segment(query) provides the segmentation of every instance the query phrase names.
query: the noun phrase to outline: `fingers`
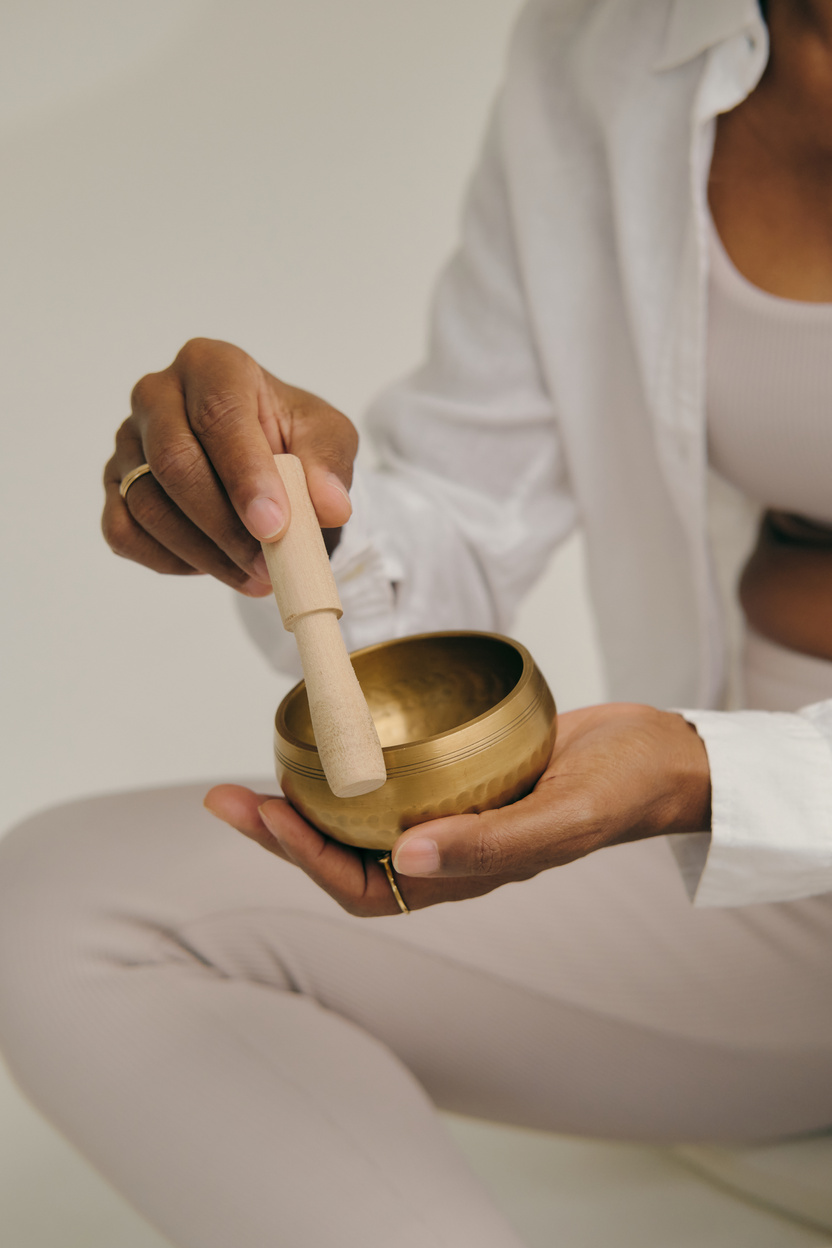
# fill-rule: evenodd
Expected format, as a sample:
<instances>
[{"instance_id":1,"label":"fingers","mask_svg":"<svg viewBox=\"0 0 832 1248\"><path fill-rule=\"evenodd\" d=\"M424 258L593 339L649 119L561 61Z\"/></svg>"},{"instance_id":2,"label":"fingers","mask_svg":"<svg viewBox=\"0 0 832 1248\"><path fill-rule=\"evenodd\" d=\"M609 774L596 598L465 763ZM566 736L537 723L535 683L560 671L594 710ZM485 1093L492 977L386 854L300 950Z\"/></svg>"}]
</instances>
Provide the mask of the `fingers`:
<instances>
[{"instance_id":1,"label":"fingers","mask_svg":"<svg viewBox=\"0 0 832 1248\"><path fill-rule=\"evenodd\" d=\"M226 509L214 540L226 550L222 540L239 540L239 528L230 520L233 512L250 538L260 541L278 537L288 522L288 504L272 455L285 449L273 409L274 402L262 370L243 350L223 342L195 338L180 351L170 369L162 375L169 392L164 396L153 388L154 422L147 422L143 441L152 467L152 453L163 469L162 484L181 509L206 531L205 519L219 526L219 500L221 496ZM141 389L137 397L140 411L147 410Z\"/></svg>"},{"instance_id":2,"label":"fingers","mask_svg":"<svg viewBox=\"0 0 832 1248\"><path fill-rule=\"evenodd\" d=\"M397 841L392 858L394 869L406 877L467 877L471 879L502 881L527 879L549 867L574 860L595 847L591 832L592 822L568 785L556 786L555 777L546 777L525 799L500 809L433 820L408 830Z\"/></svg>"},{"instance_id":3,"label":"fingers","mask_svg":"<svg viewBox=\"0 0 832 1248\"><path fill-rule=\"evenodd\" d=\"M484 814L468 814L431 821L405 832L396 843L392 855L392 865L397 872L406 877L474 877L505 873L510 851L508 845L503 843L502 821L487 820Z\"/></svg>"},{"instance_id":4,"label":"fingers","mask_svg":"<svg viewBox=\"0 0 832 1248\"><path fill-rule=\"evenodd\" d=\"M117 457L129 453L122 445L137 437L141 449L139 462L146 461L161 494L179 514L242 571L267 581L258 539L279 534L285 526L289 514L285 495L260 419L260 368L245 353L226 344L200 343L185 346L169 369L143 378L132 391L133 416L117 442ZM239 482L243 464L248 464L249 494L241 498ZM128 493L128 505L132 507L133 486ZM193 545L193 532L185 538ZM182 536L188 531L179 523Z\"/></svg>"},{"instance_id":5,"label":"fingers","mask_svg":"<svg viewBox=\"0 0 832 1248\"><path fill-rule=\"evenodd\" d=\"M273 795L256 793L242 786L230 784L221 784L210 789L203 800L205 809L249 838L271 853L287 861L291 861L276 839L263 822L258 810L263 803L274 799Z\"/></svg>"},{"instance_id":6,"label":"fingers","mask_svg":"<svg viewBox=\"0 0 832 1248\"><path fill-rule=\"evenodd\" d=\"M286 450L298 455L304 464L313 505L332 547L336 532L352 514L348 494L358 434L346 417L316 397L272 378L246 353L228 343L195 338L183 348L169 368L141 379L132 393L132 413L117 434L116 451L105 472L106 499L102 526L109 544L118 553L160 571L184 574L203 571L254 597L269 593L269 579L259 542L278 539L289 521L289 505L273 456ZM146 462L152 471L132 484L124 500L117 488L129 471Z\"/></svg>"},{"instance_id":7,"label":"fingers","mask_svg":"<svg viewBox=\"0 0 832 1248\"><path fill-rule=\"evenodd\" d=\"M122 477L114 457L106 464L104 477L105 503L102 518L102 531L106 541L115 554L132 560L163 574L192 575L198 571L193 565L183 560L148 534L132 516L124 500L119 495L119 484Z\"/></svg>"},{"instance_id":8,"label":"fingers","mask_svg":"<svg viewBox=\"0 0 832 1248\"><path fill-rule=\"evenodd\" d=\"M271 853L302 868L310 878L347 910L356 915L380 915L398 913L398 908L383 871L373 854L337 843L312 827L283 799L264 794L257 794L241 786L225 784L213 787L203 799L205 808Z\"/></svg>"},{"instance_id":9,"label":"fingers","mask_svg":"<svg viewBox=\"0 0 832 1248\"><path fill-rule=\"evenodd\" d=\"M288 858L302 868L310 878L350 913L365 916L378 916L398 913L399 909L383 870L373 853L338 843L309 825L287 802L271 800L261 806L260 814L263 821L277 839Z\"/></svg>"},{"instance_id":10,"label":"fingers","mask_svg":"<svg viewBox=\"0 0 832 1248\"><path fill-rule=\"evenodd\" d=\"M358 446L358 435L352 423L341 413L315 396L271 379L279 394L284 415L282 434L287 450L301 459L305 471L309 493L322 529L335 529L344 525L350 517L352 509L348 491L352 483L353 465Z\"/></svg>"},{"instance_id":11,"label":"fingers","mask_svg":"<svg viewBox=\"0 0 832 1248\"><path fill-rule=\"evenodd\" d=\"M561 715L557 741L547 770L531 794L515 804L497 810L436 820L412 828L402 835L393 851L393 867L404 876L440 879L466 878L472 881L526 879L544 869L568 863L604 846L671 832L694 831L709 826L711 791L707 753L695 730L679 715L639 704L621 703L584 708Z\"/></svg>"},{"instance_id":12,"label":"fingers","mask_svg":"<svg viewBox=\"0 0 832 1248\"><path fill-rule=\"evenodd\" d=\"M185 575L205 572L249 596L260 597L270 592L267 575L251 577L222 551L175 506L150 474L145 474L130 485L125 498L120 496L119 485L130 469L142 461L142 448L130 450L130 444L138 440L127 431L125 423L119 433L119 448L104 470L105 502L102 524L104 536L113 551L162 573Z\"/></svg>"},{"instance_id":13,"label":"fingers","mask_svg":"<svg viewBox=\"0 0 832 1248\"><path fill-rule=\"evenodd\" d=\"M153 391L157 407L152 440L160 441L159 454L172 460L168 479L162 478L162 484L181 509L203 529L202 516L209 481L204 471L206 458L231 506L249 534L259 541L278 539L289 520L289 505L272 455L288 451L302 458L313 500L322 527L342 525L351 514L348 493L358 436L348 419L315 396L286 384L266 373L249 355L230 344L208 340L193 340L182 349L167 374L161 375L180 395L169 395L170 405L163 414L157 389ZM181 424L182 399L191 439ZM153 468L151 439L142 440ZM194 438L203 454L193 447Z\"/></svg>"},{"instance_id":14,"label":"fingers","mask_svg":"<svg viewBox=\"0 0 832 1248\"><path fill-rule=\"evenodd\" d=\"M240 786L227 784L213 787L203 800L206 809L270 852L299 867L350 914L363 917L391 916L401 913L375 851L361 850L335 842L311 826L284 800L253 792ZM480 895L507 881L497 877L486 879L398 880L399 887L409 908L415 910L443 902L459 900Z\"/></svg>"}]
</instances>

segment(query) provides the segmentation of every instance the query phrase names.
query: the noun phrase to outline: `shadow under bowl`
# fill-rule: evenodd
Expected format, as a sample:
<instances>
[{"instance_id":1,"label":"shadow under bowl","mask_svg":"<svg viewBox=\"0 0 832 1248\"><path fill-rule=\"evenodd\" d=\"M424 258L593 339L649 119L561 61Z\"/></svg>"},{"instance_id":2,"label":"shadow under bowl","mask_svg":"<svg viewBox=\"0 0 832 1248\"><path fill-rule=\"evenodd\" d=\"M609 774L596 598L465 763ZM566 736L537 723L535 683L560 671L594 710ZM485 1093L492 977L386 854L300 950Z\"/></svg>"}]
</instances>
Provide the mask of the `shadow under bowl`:
<instances>
[{"instance_id":1,"label":"shadow under bowl","mask_svg":"<svg viewBox=\"0 0 832 1248\"><path fill-rule=\"evenodd\" d=\"M286 797L308 821L340 842L377 850L388 850L405 829L437 817L487 810L514 802L531 791L550 759L556 733L556 708L551 692L528 651L520 643L496 634L481 632L443 632L400 638L353 652L350 657L380 737L387 771L387 782L374 792L351 798L336 798L328 787L315 746L304 682L297 684L282 701L276 714L274 745L277 777Z\"/></svg>"}]
</instances>

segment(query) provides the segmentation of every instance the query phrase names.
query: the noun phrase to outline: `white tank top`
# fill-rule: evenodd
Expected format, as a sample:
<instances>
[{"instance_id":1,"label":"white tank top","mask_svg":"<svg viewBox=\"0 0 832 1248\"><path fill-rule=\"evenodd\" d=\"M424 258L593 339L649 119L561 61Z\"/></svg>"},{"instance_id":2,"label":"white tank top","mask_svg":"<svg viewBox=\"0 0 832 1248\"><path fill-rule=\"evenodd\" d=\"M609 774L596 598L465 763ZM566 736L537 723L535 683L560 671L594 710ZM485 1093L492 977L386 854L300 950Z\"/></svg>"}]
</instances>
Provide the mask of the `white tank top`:
<instances>
[{"instance_id":1,"label":"white tank top","mask_svg":"<svg viewBox=\"0 0 832 1248\"><path fill-rule=\"evenodd\" d=\"M733 265L711 220L706 394L709 461L718 473L765 507L801 515L822 524L832 525L832 304L799 302L775 296L751 284Z\"/></svg>"}]
</instances>

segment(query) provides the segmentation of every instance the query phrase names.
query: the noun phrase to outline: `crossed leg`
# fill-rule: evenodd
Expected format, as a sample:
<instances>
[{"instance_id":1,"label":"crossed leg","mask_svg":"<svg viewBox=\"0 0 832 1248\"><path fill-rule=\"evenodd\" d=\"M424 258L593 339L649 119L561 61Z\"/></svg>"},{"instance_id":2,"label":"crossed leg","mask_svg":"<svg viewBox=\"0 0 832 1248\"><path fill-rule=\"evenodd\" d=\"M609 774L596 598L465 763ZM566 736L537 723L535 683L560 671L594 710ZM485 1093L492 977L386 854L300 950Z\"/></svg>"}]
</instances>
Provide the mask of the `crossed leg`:
<instances>
[{"instance_id":1,"label":"crossed leg","mask_svg":"<svg viewBox=\"0 0 832 1248\"><path fill-rule=\"evenodd\" d=\"M832 898L730 911L692 910L664 841L622 846L474 901L381 920L348 916L297 871L213 820L200 808L201 789L193 786L90 799L38 814L0 843L0 1046L24 1091L152 1223L182 1248L353 1247L447 1248L475 1242L483 1248L517 1248L518 1240L450 1143L433 1106L555 1131L650 1141L763 1139L821 1128L832 1122Z\"/></svg>"}]
</instances>

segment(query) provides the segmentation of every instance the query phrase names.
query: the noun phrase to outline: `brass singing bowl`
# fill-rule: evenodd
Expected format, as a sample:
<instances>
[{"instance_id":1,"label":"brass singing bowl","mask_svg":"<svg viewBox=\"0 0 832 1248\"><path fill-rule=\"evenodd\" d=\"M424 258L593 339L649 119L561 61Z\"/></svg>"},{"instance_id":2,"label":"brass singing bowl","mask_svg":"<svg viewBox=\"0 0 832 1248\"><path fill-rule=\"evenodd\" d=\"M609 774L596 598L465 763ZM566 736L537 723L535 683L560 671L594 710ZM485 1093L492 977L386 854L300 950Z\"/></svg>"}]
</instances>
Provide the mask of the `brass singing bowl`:
<instances>
[{"instance_id":1,"label":"brass singing bowl","mask_svg":"<svg viewBox=\"0 0 832 1248\"><path fill-rule=\"evenodd\" d=\"M516 801L532 789L550 760L556 732L556 708L550 690L528 651L518 641L484 632L444 632L402 638L355 651L350 656L381 740L388 778L382 788L361 796L338 799L330 791L316 751L304 682L297 684L280 703L275 720L276 775L286 797L308 821L342 843L379 850L390 849L403 830L436 817L487 810Z\"/></svg>"}]
</instances>

